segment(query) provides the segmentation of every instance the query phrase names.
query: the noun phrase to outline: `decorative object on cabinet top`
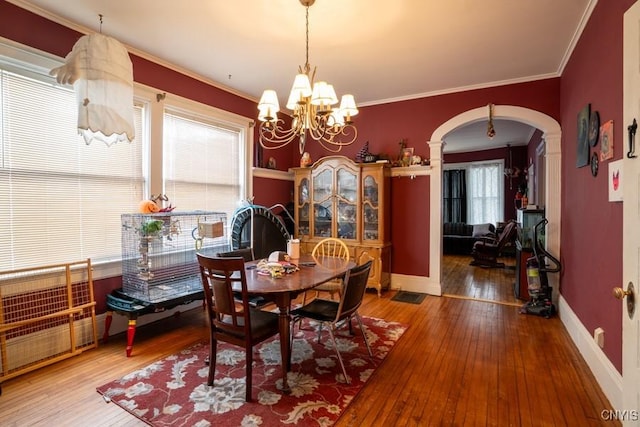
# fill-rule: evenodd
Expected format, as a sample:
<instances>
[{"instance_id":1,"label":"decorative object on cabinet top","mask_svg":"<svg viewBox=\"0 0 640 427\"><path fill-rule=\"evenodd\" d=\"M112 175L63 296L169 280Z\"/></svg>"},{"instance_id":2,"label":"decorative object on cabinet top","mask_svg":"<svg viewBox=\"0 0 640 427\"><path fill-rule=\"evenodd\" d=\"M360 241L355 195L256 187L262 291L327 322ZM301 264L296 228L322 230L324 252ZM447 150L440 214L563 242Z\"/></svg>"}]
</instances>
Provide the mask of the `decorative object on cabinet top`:
<instances>
[{"instance_id":1,"label":"decorative object on cabinet top","mask_svg":"<svg viewBox=\"0 0 640 427\"><path fill-rule=\"evenodd\" d=\"M361 163L372 163L377 161L378 159L378 155L372 154L369 150L369 141L367 141L364 145L362 149L360 150L356 156L355 161Z\"/></svg>"}]
</instances>

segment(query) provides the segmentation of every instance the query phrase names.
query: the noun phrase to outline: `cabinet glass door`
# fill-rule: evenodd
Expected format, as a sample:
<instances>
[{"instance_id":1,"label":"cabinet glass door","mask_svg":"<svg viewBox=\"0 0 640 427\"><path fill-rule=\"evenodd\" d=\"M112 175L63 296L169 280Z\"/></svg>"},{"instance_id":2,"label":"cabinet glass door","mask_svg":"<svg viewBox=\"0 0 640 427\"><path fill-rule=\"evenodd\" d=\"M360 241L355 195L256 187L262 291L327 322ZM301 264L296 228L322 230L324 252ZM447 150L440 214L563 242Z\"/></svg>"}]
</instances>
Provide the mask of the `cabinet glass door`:
<instances>
[{"instance_id":1,"label":"cabinet glass door","mask_svg":"<svg viewBox=\"0 0 640 427\"><path fill-rule=\"evenodd\" d=\"M357 192L358 188L357 181L357 175L349 170L341 168L337 170L336 178L337 184L336 188L337 214L337 237L344 239L357 239Z\"/></svg>"},{"instance_id":2,"label":"cabinet glass door","mask_svg":"<svg viewBox=\"0 0 640 427\"><path fill-rule=\"evenodd\" d=\"M368 174L363 181L363 240L379 240L379 203L378 199L379 193L378 184L375 178Z\"/></svg>"},{"instance_id":3,"label":"cabinet glass door","mask_svg":"<svg viewBox=\"0 0 640 427\"><path fill-rule=\"evenodd\" d=\"M333 184L333 174L331 169L325 169L313 177L313 234L317 237L332 237L333 200L332 194Z\"/></svg>"},{"instance_id":4,"label":"cabinet glass door","mask_svg":"<svg viewBox=\"0 0 640 427\"><path fill-rule=\"evenodd\" d=\"M310 226L309 207L310 203L309 190L309 183L308 179L304 178L299 182L298 197L298 236L309 236Z\"/></svg>"}]
</instances>

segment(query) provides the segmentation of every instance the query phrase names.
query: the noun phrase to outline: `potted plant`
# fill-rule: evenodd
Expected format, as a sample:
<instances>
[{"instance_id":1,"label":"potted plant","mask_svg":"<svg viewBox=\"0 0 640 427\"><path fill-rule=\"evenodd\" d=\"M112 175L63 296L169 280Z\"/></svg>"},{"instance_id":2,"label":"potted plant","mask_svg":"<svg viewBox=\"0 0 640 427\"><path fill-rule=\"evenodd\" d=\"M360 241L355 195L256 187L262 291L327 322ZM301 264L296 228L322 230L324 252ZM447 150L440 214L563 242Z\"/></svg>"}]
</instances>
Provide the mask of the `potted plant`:
<instances>
[{"instance_id":1,"label":"potted plant","mask_svg":"<svg viewBox=\"0 0 640 427\"><path fill-rule=\"evenodd\" d=\"M164 223L162 220L147 220L141 224L138 230L140 237L138 249L140 254L140 257L137 262L140 277L147 280L153 277L153 275L150 271L150 262L148 254L149 250L149 242L156 238L162 230Z\"/></svg>"}]
</instances>

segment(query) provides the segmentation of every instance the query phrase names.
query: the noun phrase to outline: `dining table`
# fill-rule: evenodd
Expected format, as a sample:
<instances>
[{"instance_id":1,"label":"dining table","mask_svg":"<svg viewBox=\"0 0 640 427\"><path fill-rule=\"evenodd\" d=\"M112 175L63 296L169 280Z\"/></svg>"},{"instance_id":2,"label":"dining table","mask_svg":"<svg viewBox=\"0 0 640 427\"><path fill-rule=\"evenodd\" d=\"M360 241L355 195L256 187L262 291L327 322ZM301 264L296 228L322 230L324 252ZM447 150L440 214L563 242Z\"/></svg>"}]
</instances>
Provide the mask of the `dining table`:
<instances>
[{"instance_id":1,"label":"dining table","mask_svg":"<svg viewBox=\"0 0 640 427\"><path fill-rule=\"evenodd\" d=\"M286 378L291 366L290 310L292 301L300 294L333 279L344 276L348 270L356 266L355 262L334 257L329 257L305 255L301 255L299 259L291 259L290 263L297 265L298 269L291 273L285 274L279 277L272 277L259 272L256 267L259 261L253 261L245 263L247 287L248 295L253 296L259 296L274 303L279 308L279 324L280 346L282 362L283 382L282 386L285 393L291 392Z\"/></svg>"}]
</instances>

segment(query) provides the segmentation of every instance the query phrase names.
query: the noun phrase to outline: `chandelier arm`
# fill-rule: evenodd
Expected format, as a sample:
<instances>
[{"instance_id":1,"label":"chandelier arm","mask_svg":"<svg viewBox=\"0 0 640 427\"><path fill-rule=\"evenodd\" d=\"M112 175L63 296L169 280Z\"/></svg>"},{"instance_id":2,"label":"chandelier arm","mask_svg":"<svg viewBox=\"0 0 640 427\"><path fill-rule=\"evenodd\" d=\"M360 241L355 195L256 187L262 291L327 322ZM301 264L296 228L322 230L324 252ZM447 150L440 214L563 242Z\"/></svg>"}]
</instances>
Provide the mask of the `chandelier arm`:
<instances>
[{"instance_id":1,"label":"chandelier arm","mask_svg":"<svg viewBox=\"0 0 640 427\"><path fill-rule=\"evenodd\" d=\"M339 153L342 147L336 147L332 144L325 140L321 139L316 141L325 149L325 150L334 153Z\"/></svg>"},{"instance_id":2,"label":"chandelier arm","mask_svg":"<svg viewBox=\"0 0 640 427\"><path fill-rule=\"evenodd\" d=\"M328 151L336 153L341 151L342 147L351 144L356 140L357 136L357 127L350 125L346 125L337 131L333 131L330 135L325 135L325 137L317 140L317 141L322 147ZM337 140L333 139L337 136L343 136L350 138L346 140ZM350 136L350 132L352 135Z\"/></svg>"},{"instance_id":3,"label":"chandelier arm","mask_svg":"<svg viewBox=\"0 0 640 427\"><path fill-rule=\"evenodd\" d=\"M310 119L308 129L309 134L313 140L320 141L318 140L324 139L327 131L327 126L326 117L315 115L310 115Z\"/></svg>"},{"instance_id":4,"label":"chandelier arm","mask_svg":"<svg viewBox=\"0 0 640 427\"><path fill-rule=\"evenodd\" d=\"M300 126L295 126L288 130L283 127L284 122L281 118L274 122L261 122L259 129L259 141L261 146L266 149L275 149L283 147L287 145L292 141L300 134Z\"/></svg>"},{"instance_id":5,"label":"chandelier arm","mask_svg":"<svg viewBox=\"0 0 640 427\"><path fill-rule=\"evenodd\" d=\"M357 128L350 124L341 127L336 131L329 131L331 143L336 146L340 146L340 147L352 144L357 138ZM335 140L334 137L341 137L341 140ZM342 139L343 136L346 139ZM353 134L350 136L351 132Z\"/></svg>"}]
</instances>

